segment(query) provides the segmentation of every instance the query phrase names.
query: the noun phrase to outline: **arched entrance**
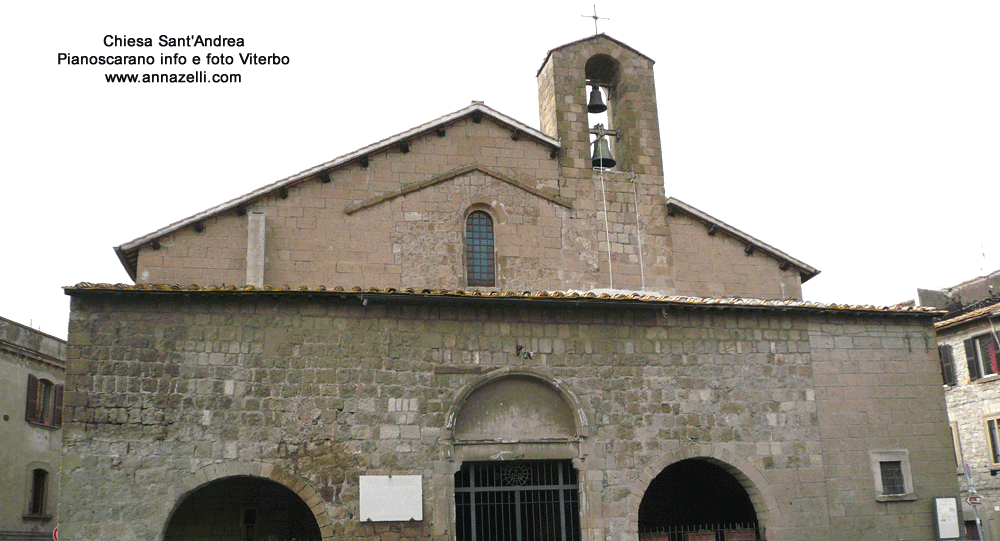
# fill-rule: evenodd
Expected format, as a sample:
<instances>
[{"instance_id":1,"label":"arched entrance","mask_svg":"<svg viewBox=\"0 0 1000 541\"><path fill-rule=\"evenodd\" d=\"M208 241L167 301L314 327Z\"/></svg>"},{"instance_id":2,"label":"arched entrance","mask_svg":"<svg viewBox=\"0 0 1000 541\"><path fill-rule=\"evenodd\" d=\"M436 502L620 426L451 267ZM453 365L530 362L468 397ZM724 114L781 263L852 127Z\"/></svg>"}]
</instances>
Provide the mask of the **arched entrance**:
<instances>
[{"instance_id":1,"label":"arched entrance","mask_svg":"<svg viewBox=\"0 0 1000 541\"><path fill-rule=\"evenodd\" d=\"M455 528L457 541L581 541L580 473L574 465L585 417L579 414L572 394L547 378L536 374L508 372L490 376L461 391L449 417L452 431L453 455L461 468L454 472Z\"/></svg>"},{"instance_id":2,"label":"arched entrance","mask_svg":"<svg viewBox=\"0 0 1000 541\"><path fill-rule=\"evenodd\" d=\"M238 476L215 480L188 494L172 514L165 531L164 540L204 541L220 539L247 541L320 541L320 531L316 520L306 503L293 491L275 481L251 476Z\"/></svg>"},{"instance_id":3,"label":"arched entrance","mask_svg":"<svg viewBox=\"0 0 1000 541\"><path fill-rule=\"evenodd\" d=\"M638 516L639 541L747 541L761 539L756 511L749 495L738 479L721 466L705 459L693 458L679 461L665 468L649 485L640 504Z\"/></svg>"}]
</instances>

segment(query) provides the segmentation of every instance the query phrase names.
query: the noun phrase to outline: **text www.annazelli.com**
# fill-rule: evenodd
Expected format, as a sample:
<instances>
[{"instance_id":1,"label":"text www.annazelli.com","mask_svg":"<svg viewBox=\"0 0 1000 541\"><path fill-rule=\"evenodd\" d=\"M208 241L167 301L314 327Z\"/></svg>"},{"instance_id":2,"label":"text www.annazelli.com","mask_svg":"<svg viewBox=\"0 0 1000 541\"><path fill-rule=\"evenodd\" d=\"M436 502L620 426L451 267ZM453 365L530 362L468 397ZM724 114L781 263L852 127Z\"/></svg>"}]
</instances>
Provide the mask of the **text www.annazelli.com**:
<instances>
[{"instance_id":1,"label":"text www.annazelli.com","mask_svg":"<svg viewBox=\"0 0 1000 541\"><path fill-rule=\"evenodd\" d=\"M208 75L205 70L191 73L169 73L121 74L117 73L113 74L105 74L106 82L111 83L241 83L242 79L241 74L216 74Z\"/></svg>"}]
</instances>

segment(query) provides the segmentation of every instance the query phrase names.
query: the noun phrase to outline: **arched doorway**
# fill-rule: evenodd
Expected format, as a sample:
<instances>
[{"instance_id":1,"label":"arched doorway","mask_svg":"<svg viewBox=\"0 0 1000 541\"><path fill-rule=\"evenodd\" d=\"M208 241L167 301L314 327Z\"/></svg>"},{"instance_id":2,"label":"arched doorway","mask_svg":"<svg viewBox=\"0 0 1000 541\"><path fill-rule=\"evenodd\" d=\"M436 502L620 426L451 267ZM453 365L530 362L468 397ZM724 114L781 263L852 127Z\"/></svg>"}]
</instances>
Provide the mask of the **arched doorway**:
<instances>
[{"instance_id":1,"label":"arched doorway","mask_svg":"<svg viewBox=\"0 0 1000 541\"><path fill-rule=\"evenodd\" d=\"M649 485L640 504L638 516L639 541L749 541L761 538L755 509L749 495L738 479L723 467L705 459L692 458L677 462L664 469Z\"/></svg>"},{"instance_id":2,"label":"arched doorway","mask_svg":"<svg viewBox=\"0 0 1000 541\"><path fill-rule=\"evenodd\" d=\"M451 417L454 456L460 460L460 469L454 473L455 529L457 541L578 541L582 538L580 493L581 477L572 460L577 456L580 428L577 422L584 419L573 410L575 402L565 390L543 377L526 373L509 373L488 378L462 392Z\"/></svg>"},{"instance_id":3,"label":"arched doorway","mask_svg":"<svg viewBox=\"0 0 1000 541\"><path fill-rule=\"evenodd\" d=\"M165 531L164 540L204 541L220 539L247 541L320 541L320 533L317 521L307 505L295 492L276 482L258 477L238 476L216 480L201 487L186 496L172 514Z\"/></svg>"}]
</instances>

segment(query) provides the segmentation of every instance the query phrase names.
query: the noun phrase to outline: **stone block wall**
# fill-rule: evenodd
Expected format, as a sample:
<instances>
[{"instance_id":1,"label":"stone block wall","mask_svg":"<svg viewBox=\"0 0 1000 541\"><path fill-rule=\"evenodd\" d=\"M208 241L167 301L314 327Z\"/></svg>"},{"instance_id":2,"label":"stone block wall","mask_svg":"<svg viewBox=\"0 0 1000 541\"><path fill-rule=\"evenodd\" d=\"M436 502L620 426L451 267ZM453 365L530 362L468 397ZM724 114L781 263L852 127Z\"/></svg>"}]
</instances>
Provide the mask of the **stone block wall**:
<instances>
[{"instance_id":1,"label":"stone block wall","mask_svg":"<svg viewBox=\"0 0 1000 541\"><path fill-rule=\"evenodd\" d=\"M955 496L956 492L954 474L955 460L941 387L941 380L933 329L928 326L900 325L876 325L864 318L831 317L811 322L808 329L819 419L830 523L835 531L851 532L855 539L917 539L929 537L927 519L930 498ZM871 452L906 451L911 469L913 497L881 497L875 492L873 480L878 473L871 463Z\"/></svg>"},{"instance_id":2,"label":"stone block wall","mask_svg":"<svg viewBox=\"0 0 1000 541\"><path fill-rule=\"evenodd\" d=\"M969 465L974 485L978 493L984 497L986 504L979 506L979 516L984 520L984 527L995 540L1000 536L1000 488L1000 480L994 472L1000 472L1000 465L993 462L989 439L987 419L1000 419L1000 377L991 375L971 382L967 364L964 340L992 332L989 321L980 320L938 332L937 341L939 345L951 347L957 385L944 387L949 418L958 441L956 451ZM956 463L955 475L962 489L962 498L969 495L963 468ZM967 503L963 503L966 520L973 520L973 509Z\"/></svg>"},{"instance_id":3,"label":"stone block wall","mask_svg":"<svg viewBox=\"0 0 1000 541\"><path fill-rule=\"evenodd\" d=\"M802 299L801 279L796 269L781 271L777 259L757 251L747 255L743 244L721 233L709 235L706 225L682 213L678 213L668 219L673 248L674 280L678 291L690 291L692 295L711 297L743 296L766 299Z\"/></svg>"},{"instance_id":4,"label":"stone block wall","mask_svg":"<svg viewBox=\"0 0 1000 541\"><path fill-rule=\"evenodd\" d=\"M0 404L0 512L0 539L51 539L51 533L58 522L59 483L57 478L60 465L62 444L62 429L57 426L26 421L27 383L30 375L58 386L64 383L65 370L66 342L4 318L0 318ZM29 503L32 498L33 473L34 469L44 469L47 473L44 513L39 516L31 516Z\"/></svg>"},{"instance_id":5,"label":"stone block wall","mask_svg":"<svg viewBox=\"0 0 1000 541\"><path fill-rule=\"evenodd\" d=\"M136 282L142 284L247 285L249 261L263 260L263 285L317 287L466 288L463 222L470 209L489 211L496 225L496 289L571 291L609 289L707 297L722 296L779 299L801 299L800 277L793 271L778 271L779 261L761 254L746 258L739 244L720 238L707 240L688 219L667 220L652 60L616 40L600 34L550 51L537 75L542 131L559 142L530 137L538 132L512 128L502 115L476 107L404 142L375 144L371 154L308 178L274 184L244 205L219 211L140 247L129 243L123 257L136 260ZM609 92L610 139L619 161L613 170L595 170L591 162L591 119L587 112L587 84L590 77L599 77ZM248 253L248 213L264 216L264 256Z\"/></svg>"},{"instance_id":6,"label":"stone block wall","mask_svg":"<svg viewBox=\"0 0 1000 541\"><path fill-rule=\"evenodd\" d=\"M797 311L705 310L658 306L622 307L497 301L412 303L404 298L350 294L185 293L73 291L62 485L67 495L61 531L73 539L157 539L174 509L193 488L226 476L254 475L276 480L298 493L314 511L324 539L453 539L454 474L464 460L485 459L502 450L528 458L571 458L580 473L583 539L637 539L636 513L647 486L667 465L697 456L724 465L744 483L770 539L883 539L884 523L898 524L897 539L926 539L932 535L929 497L954 492L952 468L941 469L948 437L939 387L932 393L929 321L876 317L836 320ZM574 397L580 433L576 440L557 443L498 443L474 447L454 440L449 424L467 389L486 378L501 378L508 374L531 375ZM415 524L363 523L358 520L358 478L362 475L414 474L423 476L424 520ZM907 446L918 485L916 502L874 503L865 447ZM861 416L836 409L839 402L857 396L868 400ZM892 400L871 397L888 389Z\"/></svg>"},{"instance_id":7,"label":"stone block wall","mask_svg":"<svg viewBox=\"0 0 1000 541\"><path fill-rule=\"evenodd\" d=\"M449 213L448 219L434 225L442 231L464 218L461 202L474 203L473 196L488 198L498 205L520 204L529 195L533 208L550 203L543 198L507 185L498 193L493 182L473 191L463 182L446 181L430 188L437 195L445 194L448 202L411 203L413 197L426 202L420 191L368 207L348 215L345 211L351 205L398 191L413 184L473 164L507 175L533 189L555 194L558 189L557 162L549 157L549 148L528 140L513 141L508 130L485 117L478 123L467 117L447 127L444 137L429 133L412 140L406 154L394 148L371 156L367 168L355 162L333 172L329 184L312 178L287 189L287 199L276 193L254 201L245 208L246 212L262 212L266 218L266 258L264 284L351 286L361 284L400 287L444 287L438 270L422 277L420 283L402 283L402 255L417 252L423 247L406 244L405 231L412 213L427 210L427 205L437 205L432 210ZM246 284L247 218L231 211L204 220L202 232L189 227L159 240L160 249L143 248L139 255L137 283L210 284ZM533 231L517 240L514 248L533 246L535 238L547 236L543 231ZM461 267L450 262L448 284L465 277ZM440 250L461 253L462 243L443 245ZM514 201L508 201L500 195L514 193ZM452 229L452 235L462 235L464 229Z\"/></svg>"}]
</instances>

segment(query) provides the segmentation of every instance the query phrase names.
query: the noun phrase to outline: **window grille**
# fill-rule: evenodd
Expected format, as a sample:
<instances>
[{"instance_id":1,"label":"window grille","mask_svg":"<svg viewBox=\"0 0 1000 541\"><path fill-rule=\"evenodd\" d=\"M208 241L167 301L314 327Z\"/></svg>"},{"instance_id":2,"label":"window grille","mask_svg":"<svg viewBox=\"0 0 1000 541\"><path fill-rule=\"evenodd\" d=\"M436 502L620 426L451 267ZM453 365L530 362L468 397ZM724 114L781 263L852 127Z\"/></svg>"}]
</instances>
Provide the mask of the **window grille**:
<instances>
[{"instance_id":1,"label":"window grille","mask_svg":"<svg viewBox=\"0 0 1000 541\"><path fill-rule=\"evenodd\" d=\"M881 461L880 468L882 480L883 494L888 495L904 494L906 492L901 461Z\"/></svg>"},{"instance_id":2,"label":"window grille","mask_svg":"<svg viewBox=\"0 0 1000 541\"><path fill-rule=\"evenodd\" d=\"M500 462L467 462L455 476L457 541L580 541L578 474L569 461L500 461Z\"/></svg>"},{"instance_id":3,"label":"window grille","mask_svg":"<svg viewBox=\"0 0 1000 541\"><path fill-rule=\"evenodd\" d=\"M489 214L483 211L474 211L467 216L465 237L466 249L467 285L472 286L483 286L492 287L496 285L495 266L493 221Z\"/></svg>"}]
</instances>

